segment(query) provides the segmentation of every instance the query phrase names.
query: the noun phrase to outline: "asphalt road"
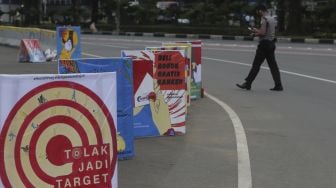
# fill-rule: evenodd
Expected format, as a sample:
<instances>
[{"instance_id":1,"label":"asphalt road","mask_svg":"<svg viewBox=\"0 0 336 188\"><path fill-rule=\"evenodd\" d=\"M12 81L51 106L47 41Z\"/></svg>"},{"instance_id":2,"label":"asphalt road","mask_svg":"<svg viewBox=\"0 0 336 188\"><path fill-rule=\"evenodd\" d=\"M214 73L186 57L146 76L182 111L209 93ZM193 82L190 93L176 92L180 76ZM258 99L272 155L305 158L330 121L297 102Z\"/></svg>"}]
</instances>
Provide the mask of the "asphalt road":
<instances>
[{"instance_id":1,"label":"asphalt road","mask_svg":"<svg viewBox=\"0 0 336 188\"><path fill-rule=\"evenodd\" d=\"M269 91L273 84L269 70L265 69L261 70L250 91L246 91L236 88L235 83L242 83L249 70L257 44L253 42L203 40L203 83L206 91L227 104L237 113L245 129L251 166L252 182L254 188L297 188L336 187L336 153L333 149L336 142L336 121L334 117L336 109L336 60L336 45L279 43L276 56L278 61L285 91L281 92L275 92ZM119 188L126 188L143 187L150 188L173 187L194 188L203 187L224 188L237 188L238 174L237 166L241 161L237 161L237 151L234 127L228 114L217 104L208 98L192 102L188 119L187 135L179 137L170 137L138 139L135 146L136 157L131 160L119 162ZM159 46L162 41L170 41L178 39L158 38L83 35L82 39L83 51L86 57L100 56L107 57L119 56L122 49L142 49L149 46ZM56 63L38 64L20 64L15 62L17 48L0 47L0 73L56 73Z\"/></svg>"}]
</instances>

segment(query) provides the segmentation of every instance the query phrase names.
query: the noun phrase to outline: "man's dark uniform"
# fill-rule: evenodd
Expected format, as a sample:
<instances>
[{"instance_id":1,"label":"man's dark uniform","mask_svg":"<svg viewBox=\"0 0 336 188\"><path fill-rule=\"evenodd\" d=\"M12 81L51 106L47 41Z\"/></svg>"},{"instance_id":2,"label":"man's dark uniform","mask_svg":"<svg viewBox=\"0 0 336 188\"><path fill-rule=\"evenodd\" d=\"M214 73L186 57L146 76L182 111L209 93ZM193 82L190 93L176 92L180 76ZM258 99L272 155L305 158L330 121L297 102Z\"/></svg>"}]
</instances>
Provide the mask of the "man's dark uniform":
<instances>
[{"instance_id":1,"label":"man's dark uniform","mask_svg":"<svg viewBox=\"0 0 336 188\"><path fill-rule=\"evenodd\" d=\"M266 14L266 15L261 17L261 28L266 28L266 30L265 35L259 36L260 39L254 60L252 66L252 67L248 75L245 79L245 83L241 85L237 83L237 86L243 89L250 89L253 81L254 81L257 75L260 70L261 65L264 61L266 59L271 71L272 76L275 84L275 87L270 90L282 91L283 89L281 81L279 69L275 58L275 32L276 20L272 17Z\"/></svg>"}]
</instances>

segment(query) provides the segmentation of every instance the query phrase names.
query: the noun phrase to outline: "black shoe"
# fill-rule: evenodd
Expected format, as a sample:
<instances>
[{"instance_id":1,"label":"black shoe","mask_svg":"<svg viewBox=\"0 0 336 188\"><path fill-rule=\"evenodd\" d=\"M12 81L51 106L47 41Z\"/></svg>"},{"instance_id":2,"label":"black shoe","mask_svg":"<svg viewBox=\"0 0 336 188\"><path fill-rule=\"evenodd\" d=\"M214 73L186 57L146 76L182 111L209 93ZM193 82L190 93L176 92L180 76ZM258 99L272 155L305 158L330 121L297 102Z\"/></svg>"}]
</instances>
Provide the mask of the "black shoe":
<instances>
[{"instance_id":1,"label":"black shoe","mask_svg":"<svg viewBox=\"0 0 336 188\"><path fill-rule=\"evenodd\" d=\"M242 89L251 90L251 85L245 82L246 83L240 84L236 84L236 86Z\"/></svg>"},{"instance_id":2,"label":"black shoe","mask_svg":"<svg viewBox=\"0 0 336 188\"><path fill-rule=\"evenodd\" d=\"M272 91L283 91L283 87L281 86L274 86L276 87L269 89Z\"/></svg>"}]
</instances>

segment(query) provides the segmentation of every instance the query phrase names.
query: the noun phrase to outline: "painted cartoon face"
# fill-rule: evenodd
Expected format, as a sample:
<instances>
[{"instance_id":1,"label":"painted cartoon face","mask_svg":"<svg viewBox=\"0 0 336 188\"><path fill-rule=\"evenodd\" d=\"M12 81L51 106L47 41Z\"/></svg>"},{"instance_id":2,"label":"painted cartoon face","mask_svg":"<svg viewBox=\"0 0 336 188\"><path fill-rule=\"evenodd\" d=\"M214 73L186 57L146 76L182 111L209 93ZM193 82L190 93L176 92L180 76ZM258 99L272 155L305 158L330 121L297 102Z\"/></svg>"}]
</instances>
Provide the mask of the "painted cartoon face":
<instances>
[{"instance_id":1,"label":"painted cartoon face","mask_svg":"<svg viewBox=\"0 0 336 188\"><path fill-rule=\"evenodd\" d=\"M62 29L58 29L59 35L61 37L61 41L58 42L61 42L57 44L57 48L58 48L60 52L59 57L61 59L72 59L75 57L80 57L80 53L79 38L80 37L79 35L80 33L78 29L64 28L60 28Z\"/></svg>"},{"instance_id":2,"label":"painted cartoon face","mask_svg":"<svg viewBox=\"0 0 336 188\"><path fill-rule=\"evenodd\" d=\"M67 40L69 41L65 42L65 50L69 52L70 51L71 51L73 47L72 44L71 40Z\"/></svg>"}]
</instances>

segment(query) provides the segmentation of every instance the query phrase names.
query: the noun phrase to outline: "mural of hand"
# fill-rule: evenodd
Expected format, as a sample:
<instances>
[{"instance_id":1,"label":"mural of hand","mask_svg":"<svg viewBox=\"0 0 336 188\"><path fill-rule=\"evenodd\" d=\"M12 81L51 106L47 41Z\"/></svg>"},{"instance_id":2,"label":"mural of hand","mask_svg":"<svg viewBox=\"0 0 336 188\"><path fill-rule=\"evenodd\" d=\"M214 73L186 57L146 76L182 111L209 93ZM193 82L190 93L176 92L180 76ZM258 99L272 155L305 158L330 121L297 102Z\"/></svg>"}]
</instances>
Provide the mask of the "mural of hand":
<instances>
[{"instance_id":1,"label":"mural of hand","mask_svg":"<svg viewBox=\"0 0 336 188\"><path fill-rule=\"evenodd\" d=\"M167 132L167 130L171 128L170 115L168 106L165 102L164 97L160 92L159 87L156 81L154 81L154 88L155 96L152 92L149 96L150 98L150 106L154 123L155 123L160 134L161 135L162 135Z\"/></svg>"},{"instance_id":2,"label":"mural of hand","mask_svg":"<svg viewBox=\"0 0 336 188\"><path fill-rule=\"evenodd\" d=\"M123 152L126 148L126 144L122 136L118 133L117 136L117 152Z\"/></svg>"}]
</instances>

